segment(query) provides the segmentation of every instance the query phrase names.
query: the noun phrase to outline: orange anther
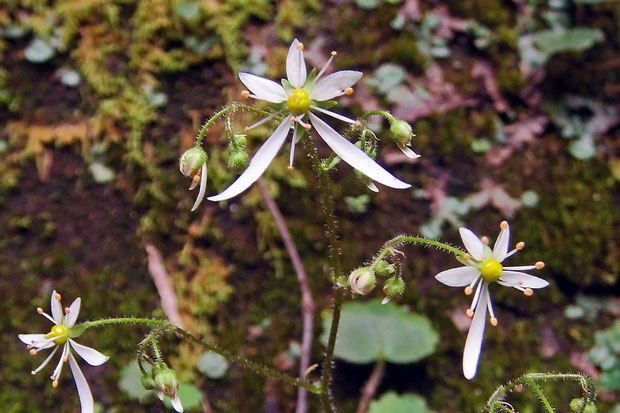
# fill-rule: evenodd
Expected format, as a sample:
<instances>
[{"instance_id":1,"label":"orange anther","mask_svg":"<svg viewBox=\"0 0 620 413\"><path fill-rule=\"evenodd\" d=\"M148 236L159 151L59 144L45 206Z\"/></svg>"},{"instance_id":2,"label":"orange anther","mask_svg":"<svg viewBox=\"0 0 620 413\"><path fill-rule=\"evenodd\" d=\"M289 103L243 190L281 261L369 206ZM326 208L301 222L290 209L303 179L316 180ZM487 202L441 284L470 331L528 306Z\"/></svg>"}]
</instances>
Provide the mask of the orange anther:
<instances>
[{"instance_id":1,"label":"orange anther","mask_svg":"<svg viewBox=\"0 0 620 413\"><path fill-rule=\"evenodd\" d=\"M468 287L465 287L464 292L466 295L471 295L473 290L472 289L470 286L466 286Z\"/></svg>"},{"instance_id":2,"label":"orange anther","mask_svg":"<svg viewBox=\"0 0 620 413\"><path fill-rule=\"evenodd\" d=\"M250 94L251 93L247 90L243 90L241 93L241 96L245 99L249 98Z\"/></svg>"},{"instance_id":3,"label":"orange anther","mask_svg":"<svg viewBox=\"0 0 620 413\"><path fill-rule=\"evenodd\" d=\"M486 245L490 242L489 241L488 237L484 236L481 238L481 242Z\"/></svg>"},{"instance_id":4,"label":"orange anther","mask_svg":"<svg viewBox=\"0 0 620 413\"><path fill-rule=\"evenodd\" d=\"M524 291L524 295L527 296L532 296L534 292L533 291L531 288L526 288Z\"/></svg>"},{"instance_id":5,"label":"orange anther","mask_svg":"<svg viewBox=\"0 0 620 413\"><path fill-rule=\"evenodd\" d=\"M497 318L493 317L491 317L490 320L490 324L495 327L496 325L497 327L498 322Z\"/></svg>"},{"instance_id":6,"label":"orange anther","mask_svg":"<svg viewBox=\"0 0 620 413\"><path fill-rule=\"evenodd\" d=\"M502 221L500 224L500 228L504 230L508 228L509 226L507 221Z\"/></svg>"},{"instance_id":7,"label":"orange anther","mask_svg":"<svg viewBox=\"0 0 620 413\"><path fill-rule=\"evenodd\" d=\"M520 250L524 248L525 244L523 241L516 243L516 248Z\"/></svg>"},{"instance_id":8,"label":"orange anther","mask_svg":"<svg viewBox=\"0 0 620 413\"><path fill-rule=\"evenodd\" d=\"M305 50L304 49L304 47L303 42L302 44L301 42L297 44L296 48L301 51Z\"/></svg>"},{"instance_id":9,"label":"orange anther","mask_svg":"<svg viewBox=\"0 0 620 413\"><path fill-rule=\"evenodd\" d=\"M471 316L472 318L474 314L473 310L469 309L466 310L466 315L471 318Z\"/></svg>"},{"instance_id":10,"label":"orange anther","mask_svg":"<svg viewBox=\"0 0 620 413\"><path fill-rule=\"evenodd\" d=\"M345 94L347 95L351 95L353 93L353 89L349 87L349 88L344 89Z\"/></svg>"},{"instance_id":11,"label":"orange anther","mask_svg":"<svg viewBox=\"0 0 620 413\"><path fill-rule=\"evenodd\" d=\"M537 269L541 269L545 267L545 263L541 261L539 261L535 264Z\"/></svg>"}]
</instances>

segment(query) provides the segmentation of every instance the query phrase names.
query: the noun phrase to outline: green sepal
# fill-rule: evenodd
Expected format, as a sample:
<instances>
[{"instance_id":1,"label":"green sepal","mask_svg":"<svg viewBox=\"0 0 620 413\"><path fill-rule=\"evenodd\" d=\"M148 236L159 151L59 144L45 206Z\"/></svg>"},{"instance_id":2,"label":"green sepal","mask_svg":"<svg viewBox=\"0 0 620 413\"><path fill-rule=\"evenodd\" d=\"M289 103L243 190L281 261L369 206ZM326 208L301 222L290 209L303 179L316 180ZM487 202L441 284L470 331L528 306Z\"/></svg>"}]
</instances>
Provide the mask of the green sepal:
<instances>
[{"instance_id":1,"label":"green sepal","mask_svg":"<svg viewBox=\"0 0 620 413\"><path fill-rule=\"evenodd\" d=\"M313 101L313 105L314 105L323 109L330 109L336 106L338 102L331 100L328 101L324 101L316 102L318 101Z\"/></svg>"},{"instance_id":2,"label":"green sepal","mask_svg":"<svg viewBox=\"0 0 620 413\"><path fill-rule=\"evenodd\" d=\"M310 94L313 92L316 85L315 81L317 73L316 68L313 68L310 73L309 73L303 86L301 87L305 90Z\"/></svg>"},{"instance_id":3,"label":"green sepal","mask_svg":"<svg viewBox=\"0 0 620 413\"><path fill-rule=\"evenodd\" d=\"M288 95L295 89L290 83L287 79L282 79L281 82L282 85L287 95Z\"/></svg>"}]
</instances>

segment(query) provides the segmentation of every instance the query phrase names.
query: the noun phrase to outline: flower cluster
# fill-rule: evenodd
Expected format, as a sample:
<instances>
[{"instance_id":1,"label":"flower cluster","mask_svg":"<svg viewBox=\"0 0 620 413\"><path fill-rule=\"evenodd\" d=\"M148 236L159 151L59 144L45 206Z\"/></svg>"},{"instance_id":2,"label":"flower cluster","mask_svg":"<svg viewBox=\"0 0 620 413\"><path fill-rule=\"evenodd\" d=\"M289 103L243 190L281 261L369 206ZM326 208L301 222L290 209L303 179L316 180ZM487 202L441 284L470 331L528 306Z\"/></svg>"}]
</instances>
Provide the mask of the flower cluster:
<instances>
[{"instance_id":1,"label":"flower cluster","mask_svg":"<svg viewBox=\"0 0 620 413\"><path fill-rule=\"evenodd\" d=\"M541 269L545 266L542 260L533 265L505 267L501 264L504 260L523 248L525 243L519 242L513 250L508 251L509 245L510 230L507 222L503 221L500 225L501 230L492 250L488 245L489 241L487 237L478 238L472 231L466 228L460 228L459 233L468 252L459 259L465 266L446 270L436 275L436 279L446 285L453 287L465 287L465 295L475 294L470 307L466 312L468 316L473 318L466 341L463 357L463 368L464 376L468 379L472 379L476 373L486 321L486 314L488 310L491 325L496 326L498 322L493 310L489 292L489 285L496 282L503 286L514 288L522 292L527 296L531 296L534 289L547 287L549 283L542 279L523 272L528 270Z\"/></svg>"},{"instance_id":2,"label":"flower cluster","mask_svg":"<svg viewBox=\"0 0 620 413\"><path fill-rule=\"evenodd\" d=\"M42 308L37 308L38 313L42 315L54 324L49 333L45 334L18 334L19 339L26 344L31 355L35 355L40 351L45 349L54 348L48 356L38 368L32 371L33 375L43 369L57 352L61 349L59 361L51 376L53 387L57 387L64 363L68 362L78 391L82 413L92 413L94 409L94 401L88 384L71 350L75 351L79 355L90 365L99 366L107 361L108 357L93 348L78 344L74 339L76 334L73 329L79 313L81 301L79 297L68 307L63 310L60 302L61 296L54 290L51 295L51 316L44 312Z\"/></svg>"}]
</instances>

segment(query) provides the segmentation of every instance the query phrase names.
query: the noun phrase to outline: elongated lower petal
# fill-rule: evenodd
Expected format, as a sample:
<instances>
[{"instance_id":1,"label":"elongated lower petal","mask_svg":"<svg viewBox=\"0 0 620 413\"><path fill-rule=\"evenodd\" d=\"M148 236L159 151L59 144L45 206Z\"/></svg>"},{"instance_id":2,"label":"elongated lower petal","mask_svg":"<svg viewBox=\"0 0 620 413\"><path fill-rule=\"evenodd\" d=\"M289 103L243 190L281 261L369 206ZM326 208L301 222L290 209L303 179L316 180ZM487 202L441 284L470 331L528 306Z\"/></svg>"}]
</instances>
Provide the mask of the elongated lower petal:
<instances>
[{"instance_id":1,"label":"elongated lower petal","mask_svg":"<svg viewBox=\"0 0 620 413\"><path fill-rule=\"evenodd\" d=\"M295 38L289 49L286 60L286 65L287 79L294 88L301 88L306 80L307 72L303 55L303 48L299 48L300 42Z\"/></svg>"},{"instance_id":2,"label":"elongated lower petal","mask_svg":"<svg viewBox=\"0 0 620 413\"><path fill-rule=\"evenodd\" d=\"M361 150L343 137L318 117L311 113L309 113L310 120L320 136L335 153L342 159L354 168L358 170L373 180L387 186L398 189L405 189L410 187L411 185L400 180L392 175Z\"/></svg>"},{"instance_id":3,"label":"elongated lower petal","mask_svg":"<svg viewBox=\"0 0 620 413\"><path fill-rule=\"evenodd\" d=\"M497 261L502 262L508 253L510 232L510 228L508 226L504 229L501 229L500 233L494 245L493 250L493 256Z\"/></svg>"},{"instance_id":4,"label":"elongated lower petal","mask_svg":"<svg viewBox=\"0 0 620 413\"><path fill-rule=\"evenodd\" d=\"M63 312L62 307L60 301L56 299L57 293L54 289L51 294L50 303L52 316L56 324L62 324L63 318Z\"/></svg>"},{"instance_id":5,"label":"elongated lower petal","mask_svg":"<svg viewBox=\"0 0 620 413\"><path fill-rule=\"evenodd\" d=\"M73 327L76 321L79 314L81 303L81 297L77 297L70 306L69 309L69 313L65 315L65 320L66 326L70 328Z\"/></svg>"},{"instance_id":6,"label":"elongated lower petal","mask_svg":"<svg viewBox=\"0 0 620 413\"><path fill-rule=\"evenodd\" d=\"M399 149L401 150L404 155L411 159L416 159L420 157L420 155L416 153L409 147L405 145L398 145Z\"/></svg>"},{"instance_id":7,"label":"elongated lower petal","mask_svg":"<svg viewBox=\"0 0 620 413\"><path fill-rule=\"evenodd\" d=\"M273 159L283 144L290 130L291 124L290 117L287 117L278 127L274 132L265 142L260 148L252 159L247 169L243 172L239 178L224 191L218 195L206 198L211 201L222 201L233 197L244 191L258 179L266 169L269 164Z\"/></svg>"},{"instance_id":8,"label":"elongated lower petal","mask_svg":"<svg viewBox=\"0 0 620 413\"><path fill-rule=\"evenodd\" d=\"M525 273L514 271L503 271L501 276L498 281L501 285L513 287L514 286L519 286L525 288L531 288L535 289L547 287L549 284L546 280Z\"/></svg>"},{"instance_id":9,"label":"elongated lower petal","mask_svg":"<svg viewBox=\"0 0 620 413\"><path fill-rule=\"evenodd\" d=\"M202 166L201 171L201 175L199 192L194 204L192 207L191 211L192 211L196 210L201 203L204 197L206 192L207 178L207 166L205 162Z\"/></svg>"},{"instance_id":10,"label":"elongated lower petal","mask_svg":"<svg viewBox=\"0 0 620 413\"><path fill-rule=\"evenodd\" d=\"M285 92L283 87L274 81L248 73L240 73L239 77L242 83L259 99L274 103L279 103L284 102L287 98L286 92Z\"/></svg>"},{"instance_id":11,"label":"elongated lower petal","mask_svg":"<svg viewBox=\"0 0 620 413\"><path fill-rule=\"evenodd\" d=\"M342 94L343 90L355 84L362 76L362 72L346 70L336 72L318 80L315 88L311 95L311 99L318 101L322 101L329 100Z\"/></svg>"},{"instance_id":12,"label":"elongated lower petal","mask_svg":"<svg viewBox=\"0 0 620 413\"><path fill-rule=\"evenodd\" d=\"M453 287L463 287L471 284L480 274L479 270L473 267L465 266L443 271L435 276L436 279L446 285Z\"/></svg>"},{"instance_id":13,"label":"elongated lower petal","mask_svg":"<svg viewBox=\"0 0 620 413\"><path fill-rule=\"evenodd\" d=\"M76 385L81 406L81 413L94 413L94 401L88 384L74 356L69 351L69 363L75 383Z\"/></svg>"},{"instance_id":14,"label":"elongated lower petal","mask_svg":"<svg viewBox=\"0 0 620 413\"><path fill-rule=\"evenodd\" d=\"M179 394L175 394L174 398L171 398L170 400L173 407L177 412L183 412L184 410L180 399L178 395Z\"/></svg>"},{"instance_id":15,"label":"elongated lower petal","mask_svg":"<svg viewBox=\"0 0 620 413\"><path fill-rule=\"evenodd\" d=\"M37 347L37 343L45 342L48 340L45 338L46 334L19 334L18 337L23 343Z\"/></svg>"},{"instance_id":16,"label":"elongated lower petal","mask_svg":"<svg viewBox=\"0 0 620 413\"><path fill-rule=\"evenodd\" d=\"M459 232L461 237L464 245L469 253L476 259L481 260L483 255L484 245L478 237L472 231L464 227L460 227Z\"/></svg>"},{"instance_id":17,"label":"elongated lower petal","mask_svg":"<svg viewBox=\"0 0 620 413\"><path fill-rule=\"evenodd\" d=\"M484 283L474 314L465 345L463 357L463 370L464 376L468 379L472 379L476 374L486 320L488 292L488 285Z\"/></svg>"},{"instance_id":18,"label":"elongated lower petal","mask_svg":"<svg viewBox=\"0 0 620 413\"><path fill-rule=\"evenodd\" d=\"M69 339L70 346L75 350L75 352L79 355L89 364L93 366L98 366L106 362L110 358L100 352L90 347L82 345L78 343L73 340Z\"/></svg>"},{"instance_id":19,"label":"elongated lower petal","mask_svg":"<svg viewBox=\"0 0 620 413\"><path fill-rule=\"evenodd\" d=\"M37 373L46 366L55 354L57 351L59 347L57 345L54 349L47 357L39 367L31 372L33 375Z\"/></svg>"}]
</instances>

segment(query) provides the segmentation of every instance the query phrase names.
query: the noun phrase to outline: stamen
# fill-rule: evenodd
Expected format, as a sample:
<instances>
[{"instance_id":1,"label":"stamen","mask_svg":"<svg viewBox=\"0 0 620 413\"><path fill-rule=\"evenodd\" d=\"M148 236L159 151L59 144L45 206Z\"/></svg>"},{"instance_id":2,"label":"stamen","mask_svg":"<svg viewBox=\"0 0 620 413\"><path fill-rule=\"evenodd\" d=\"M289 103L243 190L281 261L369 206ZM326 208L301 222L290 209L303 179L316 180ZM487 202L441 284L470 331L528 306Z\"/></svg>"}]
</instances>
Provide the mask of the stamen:
<instances>
[{"instance_id":1,"label":"stamen","mask_svg":"<svg viewBox=\"0 0 620 413\"><path fill-rule=\"evenodd\" d=\"M516 249L521 250L524 248L525 244L523 241L516 243Z\"/></svg>"},{"instance_id":2,"label":"stamen","mask_svg":"<svg viewBox=\"0 0 620 413\"><path fill-rule=\"evenodd\" d=\"M291 122L295 122L296 121L296 117L295 116L291 116L290 119Z\"/></svg>"},{"instance_id":3,"label":"stamen","mask_svg":"<svg viewBox=\"0 0 620 413\"><path fill-rule=\"evenodd\" d=\"M307 124L304 126L306 130L311 130L312 128L313 127L309 124Z\"/></svg>"},{"instance_id":4,"label":"stamen","mask_svg":"<svg viewBox=\"0 0 620 413\"><path fill-rule=\"evenodd\" d=\"M296 119L297 123L301 124L300 125L308 130L312 129L311 128L311 126L303 121L302 122L301 117L297 118Z\"/></svg>"},{"instance_id":5,"label":"stamen","mask_svg":"<svg viewBox=\"0 0 620 413\"><path fill-rule=\"evenodd\" d=\"M525 288L524 293L525 296L532 296L533 294L533 290L530 288Z\"/></svg>"},{"instance_id":6,"label":"stamen","mask_svg":"<svg viewBox=\"0 0 620 413\"><path fill-rule=\"evenodd\" d=\"M540 261L538 261L535 265L538 270L539 268L539 270L543 268L544 268L545 264L544 262Z\"/></svg>"},{"instance_id":7,"label":"stamen","mask_svg":"<svg viewBox=\"0 0 620 413\"><path fill-rule=\"evenodd\" d=\"M32 345L28 344L30 345L27 345L26 349L28 350L32 349ZM34 342L33 340L32 342Z\"/></svg>"},{"instance_id":8,"label":"stamen","mask_svg":"<svg viewBox=\"0 0 620 413\"><path fill-rule=\"evenodd\" d=\"M304 46L303 43L299 42L296 47L298 50L302 51L304 50Z\"/></svg>"},{"instance_id":9,"label":"stamen","mask_svg":"<svg viewBox=\"0 0 620 413\"><path fill-rule=\"evenodd\" d=\"M485 245L486 245L490 242L489 241L488 237L484 236L481 238L481 242Z\"/></svg>"},{"instance_id":10,"label":"stamen","mask_svg":"<svg viewBox=\"0 0 620 413\"><path fill-rule=\"evenodd\" d=\"M288 171L293 171L294 169L295 168L291 165L290 165L287 167Z\"/></svg>"},{"instance_id":11,"label":"stamen","mask_svg":"<svg viewBox=\"0 0 620 413\"><path fill-rule=\"evenodd\" d=\"M31 372L31 375L36 375L36 373L33 369Z\"/></svg>"},{"instance_id":12,"label":"stamen","mask_svg":"<svg viewBox=\"0 0 620 413\"><path fill-rule=\"evenodd\" d=\"M195 183L199 183L200 181L200 175L196 174L192 179L193 182ZM69 308L67 308L66 307L65 311L68 315L69 311Z\"/></svg>"},{"instance_id":13,"label":"stamen","mask_svg":"<svg viewBox=\"0 0 620 413\"><path fill-rule=\"evenodd\" d=\"M59 301L61 300L61 295L58 293L56 293L55 298L58 302Z\"/></svg>"},{"instance_id":14,"label":"stamen","mask_svg":"<svg viewBox=\"0 0 620 413\"><path fill-rule=\"evenodd\" d=\"M471 282L469 286L466 287L464 291L466 295L471 295L472 292L477 283L481 278L482 277L478 276Z\"/></svg>"},{"instance_id":15,"label":"stamen","mask_svg":"<svg viewBox=\"0 0 620 413\"><path fill-rule=\"evenodd\" d=\"M351 95L353 93L353 89L351 87L347 87L349 88L344 89L345 94L347 95Z\"/></svg>"},{"instance_id":16,"label":"stamen","mask_svg":"<svg viewBox=\"0 0 620 413\"><path fill-rule=\"evenodd\" d=\"M498 322L497 318L493 317L491 317L490 320L490 324L495 327L496 325L497 327Z\"/></svg>"},{"instance_id":17,"label":"stamen","mask_svg":"<svg viewBox=\"0 0 620 413\"><path fill-rule=\"evenodd\" d=\"M362 123L358 120L355 121L355 126L359 127L361 124Z\"/></svg>"},{"instance_id":18,"label":"stamen","mask_svg":"<svg viewBox=\"0 0 620 413\"><path fill-rule=\"evenodd\" d=\"M474 297L471 304L470 309L472 312L473 315L473 310L475 310L478 304L479 298L483 284L485 283L481 282L480 282L477 287L475 292Z\"/></svg>"},{"instance_id":19,"label":"stamen","mask_svg":"<svg viewBox=\"0 0 620 413\"><path fill-rule=\"evenodd\" d=\"M469 309L466 310L466 315L470 318L472 318L474 314L473 310Z\"/></svg>"},{"instance_id":20,"label":"stamen","mask_svg":"<svg viewBox=\"0 0 620 413\"><path fill-rule=\"evenodd\" d=\"M69 307L65 307L64 311L67 315L68 314L70 313L70 309Z\"/></svg>"},{"instance_id":21,"label":"stamen","mask_svg":"<svg viewBox=\"0 0 620 413\"><path fill-rule=\"evenodd\" d=\"M249 126L250 127L245 127L246 132L247 131L261 125L270 120L274 117L280 114L280 113L284 111L282 110L279 111L274 113Z\"/></svg>"},{"instance_id":22,"label":"stamen","mask_svg":"<svg viewBox=\"0 0 620 413\"><path fill-rule=\"evenodd\" d=\"M337 54L337 52L336 51L332 51L331 54L331 56L335 57Z\"/></svg>"},{"instance_id":23,"label":"stamen","mask_svg":"<svg viewBox=\"0 0 620 413\"><path fill-rule=\"evenodd\" d=\"M490 296L491 295L487 294L487 307L490 317L491 320L495 319L496 320L496 324L495 325L497 324L497 321L495 317L491 301Z\"/></svg>"},{"instance_id":24,"label":"stamen","mask_svg":"<svg viewBox=\"0 0 620 413\"><path fill-rule=\"evenodd\" d=\"M467 286L466 288L465 286L464 293L469 296L470 295L471 295L473 291L471 287L469 286Z\"/></svg>"},{"instance_id":25,"label":"stamen","mask_svg":"<svg viewBox=\"0 0 620 413\"><path fill-rule=\"evenodd\" d=\"M245 99L248 99L250 95L250 92L248 90L244 90L241 92L241 96Z\"/></svg>"},{"instance_id":26,"label":"stamen","mask_svg":"<svg viewBox=\"0 0 620 413\"><path fill-rule=\"evenodd\" d=\"M502 221L500 224L500 229L504 230L508 228L508 226L509 226L507 221Z\"/></svg>"},{"instance_id":27,"label":"stamen","mask_svg":"<svg viewBox=\"0 0 620 413\"><path fill-rule=\"evenodd\" d=\"M37 312L40 314L42 314L44 310L40 307L37 307Z\"/></svg>"},{"instance_id":28,"label":"stamen","mask_svg":"<svg viewBox=\"0 0 620 413\"><path fill-rule=\"evenodd\" d=\"M289 161L289 165L288 170L291 171L293 170L293 168L294 152L297 139L297 128L293 128L293 137L291 143L290 156Z\"/></svg>"},{"instance_id":29,"label":"stamen","mask_svg":"<svg viewBox=\"0 0 620 413\"><path fill-rule=\"evenodd\" d=\"M37 354L36 348L35 350L34 348L29 350L29 354L34 356L35 355Z\"/></svg>"},{"instance_id":30,"label":"stamen","mask_svg":"<svg viewBox=\"0 0 620 413\"><path fill-rule=\"evenodd\" d=\"M311 109L312 109L325 114L339 120L352 124L357 124L358 121L356 121L345 116L339 114L332 111L321 108L317 106L311 105Z\"/></svg>"},{"instance_id":31,"label":"stamen","mask_svg":"<svg viewBox=\"0 0 620 413\"><path fill-rule=\"evenodd\" d=\"M54 380L52 384L53 388L57 388L58 384L59 384L58 380Z\"/></svg>"},{"instance_id":32,"label":"stamen","mask_svg":"<svg viewBox=\"0 0 620 413\"><path fill-rule=\"evenodd\" d=\"M65 355L63 359L63 360L66 364L68 361L68 355Z\"/></svg>"},{"instance_id":33,"label":"stamen","mask_svg":"<svg viewBox=\"0 0 620 413\"><path fill-rule=\"evenodd\" d=\"M471 257L472 256L468 253L465 253L463 256L463 260L466 261L468 261Z\"/></svg>"},{"instance_id":34,"label":"stamen","mask_svg":"<svg viewBox=\"0 0 620 413\"><path fill-rule=\"evenodd\" d=\"M337 54L337 52L336 51L332 51L331 54L331 56L320 71L319 72L315 79L316 80L318 80L325 72L331 63L333 59Z\"/></svg>"}]
</instances>

